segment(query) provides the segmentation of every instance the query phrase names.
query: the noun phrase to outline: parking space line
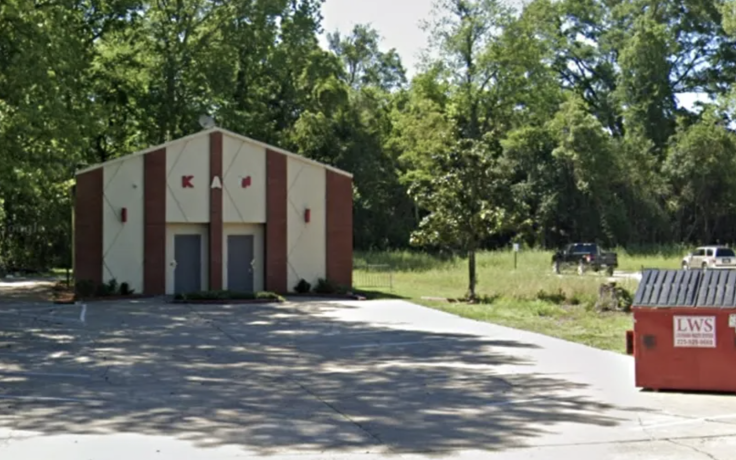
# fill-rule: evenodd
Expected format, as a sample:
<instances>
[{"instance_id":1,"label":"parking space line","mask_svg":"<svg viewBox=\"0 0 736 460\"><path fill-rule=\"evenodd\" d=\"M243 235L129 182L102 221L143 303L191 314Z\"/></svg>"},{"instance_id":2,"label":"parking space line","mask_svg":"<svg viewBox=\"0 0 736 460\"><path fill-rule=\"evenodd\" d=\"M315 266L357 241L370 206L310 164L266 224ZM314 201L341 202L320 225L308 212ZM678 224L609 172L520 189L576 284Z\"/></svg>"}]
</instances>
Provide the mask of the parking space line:
<instances>
[{"instance_id":1,"label":"parking space line","mask_svg":"<svg viewBox=\"0 0 736 460\"><path fill-rule=\"evenodd\" d=\"M677 421L671 422L667 422L649 425L643 425L631 428L637 430L642 429L647 430L652 429L686 425L707 422L736 418L736 413L730 413L717 416L703 417Z\"/></svg>"}]
</instances>

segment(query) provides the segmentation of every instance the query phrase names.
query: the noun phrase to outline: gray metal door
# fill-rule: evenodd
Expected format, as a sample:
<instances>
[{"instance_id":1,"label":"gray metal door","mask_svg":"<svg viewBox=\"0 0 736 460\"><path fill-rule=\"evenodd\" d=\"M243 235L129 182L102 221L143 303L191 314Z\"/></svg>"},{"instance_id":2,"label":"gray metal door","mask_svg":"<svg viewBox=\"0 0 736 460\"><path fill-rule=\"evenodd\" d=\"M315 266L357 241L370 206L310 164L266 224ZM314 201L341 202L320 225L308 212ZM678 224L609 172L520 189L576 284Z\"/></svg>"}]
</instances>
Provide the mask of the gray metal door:
<instances>
[{"instance_id":1,"label":"gray metal door","mask_svg":"<svg viewBox=\"0 0 736 460\"><path fill-rule=\"evenodd\" d=\"M175 235L175 293L188 293L201 291L201 235Z\"/></svg>"},{"instance_id":2,"label":"gray metal door","mask_svg":"<svg viewBox=\"0 0 736 460\"><path fill-rule=\"evenodd\" d=\"M240 292L254 292L254 239L252 235L230 235L228 238L228 290Z\"/></svg>"}]
</instances>

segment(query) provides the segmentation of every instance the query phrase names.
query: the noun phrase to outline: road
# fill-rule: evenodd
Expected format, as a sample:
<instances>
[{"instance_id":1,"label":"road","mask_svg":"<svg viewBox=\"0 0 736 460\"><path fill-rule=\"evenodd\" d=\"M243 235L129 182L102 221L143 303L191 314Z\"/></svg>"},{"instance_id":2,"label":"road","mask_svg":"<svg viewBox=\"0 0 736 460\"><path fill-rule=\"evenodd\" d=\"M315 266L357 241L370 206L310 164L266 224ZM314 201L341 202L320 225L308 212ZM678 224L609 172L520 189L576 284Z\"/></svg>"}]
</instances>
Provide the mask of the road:
<instances>
[{"instance_id":1,"label":"road","mask_svg":"<svg viewBox=\"0 0 736 460\"><path fill-rule=\"evenodd\" d=\"M736 396L642 393L633 386L633 358L528 332L472 321L398 300L366 302L294 302L278 305L206 306L171 305L153 301L114 302L88 305L84 323L80 321L79 306L55 312L56 320L39 320L7 314L0 323L0 458L15 460L50 458L57 460L276 458L365 460L382 459L637 459L731 459L736 439ZM6 306L0 306L0 313L12 313Z\"/></svg>"}]
</instances>

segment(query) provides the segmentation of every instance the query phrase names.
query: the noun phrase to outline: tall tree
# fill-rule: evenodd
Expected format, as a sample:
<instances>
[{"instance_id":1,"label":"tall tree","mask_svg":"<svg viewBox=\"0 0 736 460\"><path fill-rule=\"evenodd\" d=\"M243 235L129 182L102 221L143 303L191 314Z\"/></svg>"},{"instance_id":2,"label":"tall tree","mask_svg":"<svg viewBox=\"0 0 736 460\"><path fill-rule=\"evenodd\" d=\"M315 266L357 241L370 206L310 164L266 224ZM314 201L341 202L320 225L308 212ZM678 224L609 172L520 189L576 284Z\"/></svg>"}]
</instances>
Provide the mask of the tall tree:
<instances>
[{"instance_id":1,"label":"tall tree","mask_svg":"<svg viewBox=\"0 0 736 460\"><path fill-rule=\"evenodd\" d=\"M427 213L412 236L412 244L422 247L436 247L460 251L468 256L468 284L467 299L473 303L476 299L477 272L476 267L476 255L486 239L513 227L513 196L506 178L492 157L491 151L485 141L461 140L448 151L432 156L434 176L415 182L409 191Z\"/></svg>"},{"instance_id":2,"label":"tall tree","mask_svg":"<svg viewBox=\"0 0 736 460\"><path fill-rule=\"evenodd\" d=\"M679 124L677 134L672 138L664 170L670 184L669 206L676 219L679 238L684 241L697 241L712 242L723 229L724 222L735 211L736 195L736 137L713 111L709 111L699 123L690 126Z\"/></svg>"},{"instance_id":3,"label":"tall tree","mask_svg":"<svg viewBox=\"0 0 736 460\"><path fill-rule=\"evenodd\" d=\"M379 48L380 36L376 30L366 25L358 24L353 28L352 33L344 37L338 32L334 32L328 35L329 48L342 60L345 70L345 76L347 84L356 90L368 86L375 86L385 91L390 91L402 87L406 82L405 72L399 56L395 48L383 53Z\"/></svg>"}]
</instances>

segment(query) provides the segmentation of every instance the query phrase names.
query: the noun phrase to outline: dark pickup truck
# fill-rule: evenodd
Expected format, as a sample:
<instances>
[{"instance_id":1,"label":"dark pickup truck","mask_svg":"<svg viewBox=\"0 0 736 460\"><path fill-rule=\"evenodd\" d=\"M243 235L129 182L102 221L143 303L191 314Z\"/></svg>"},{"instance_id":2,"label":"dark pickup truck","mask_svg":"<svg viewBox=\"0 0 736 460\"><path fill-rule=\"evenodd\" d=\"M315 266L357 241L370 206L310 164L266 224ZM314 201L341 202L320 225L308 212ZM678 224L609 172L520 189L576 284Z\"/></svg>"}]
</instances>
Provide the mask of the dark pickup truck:
<instances>
[{"instance_id":1,"label":"dark pickup truck","mask_svg":"<svg viewBox=\"0 0 736 460\"><path fill-rule=\"evenodd\" d=\"M591 269L596 272L598 272L605 268L607 275L612 276L618 265L617 254L613 252L603 252L597 244L593 243L575 243L569 245L562 250L555 253L552 259L554 273L559 274L564 268L575 267L580 275Z\"/></svg>"}]
</instances>

